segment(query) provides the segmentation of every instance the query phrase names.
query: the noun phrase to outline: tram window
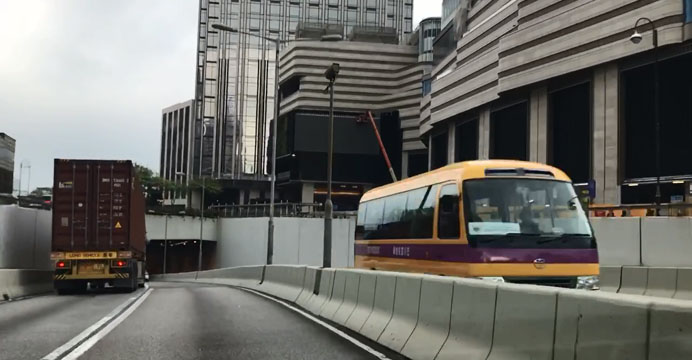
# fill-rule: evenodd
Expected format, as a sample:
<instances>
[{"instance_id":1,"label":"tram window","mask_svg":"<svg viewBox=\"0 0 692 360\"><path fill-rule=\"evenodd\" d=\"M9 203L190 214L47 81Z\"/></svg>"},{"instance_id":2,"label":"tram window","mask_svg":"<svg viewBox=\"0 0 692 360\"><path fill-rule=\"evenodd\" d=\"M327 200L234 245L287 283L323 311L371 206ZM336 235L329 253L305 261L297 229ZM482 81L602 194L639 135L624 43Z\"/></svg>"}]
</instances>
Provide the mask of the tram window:
<instances>
[{"instance_id":1,"label":"tram window","mask_svg":"<svg viewBox=\"0 0 692 360\"><path fill-rule=\"evenodd\" d=\"M419 239L432 238L435 202L438 185L434 185L420 190L425 190L423 197L415 200L413 204L407 206L408 208L412 208L413 214L410 225L410 238ZM416 198L413 191L410 195Z\"/></svg>"},{"instance_id":2,"label":"tram window","mask_svg":"<svg viewBox=\"0 0 692 360\"><path fill-rule=\"evenodd\" d=\"M450 184L443 186L440 192L438 218L438 238L458 238L460 225L459 220L459 198L458 189L456 184Z\"/></svg>"},{"instance_id":3,"label":"tram window","mask_svg":"<svg viewBox=\"0 0 692 360\"><path fill-rule=\"evenodd\" d=\"M364 230L364 239L377 239L379 230L381 226L383 218L384 199L377 199L367 203L367 210L365 215Z\"/></svg>"},{"instance_id":4,"label":"tram window","mask_svg":"<svg viewBox=\"0 0 692 360\"><path fill-rule=\"evenodd\" d=\"M404 227L402 221L402 216L406 208L407 197L405 192L400 194L394 195L385 198L385 203L383 224L378 234L378 238L394 239L401 238L405 238L409 229Z\"/></svg>"}]
</instances>

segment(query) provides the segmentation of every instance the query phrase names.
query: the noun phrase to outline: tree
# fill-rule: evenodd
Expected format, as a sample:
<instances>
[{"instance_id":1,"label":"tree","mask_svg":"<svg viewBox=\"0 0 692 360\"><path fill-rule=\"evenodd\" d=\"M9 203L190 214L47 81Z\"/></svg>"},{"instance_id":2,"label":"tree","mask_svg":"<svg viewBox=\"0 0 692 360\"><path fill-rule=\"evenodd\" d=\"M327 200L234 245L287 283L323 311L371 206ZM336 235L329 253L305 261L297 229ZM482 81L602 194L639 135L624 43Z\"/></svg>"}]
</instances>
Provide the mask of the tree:
<instances>
[{"instance_id":1,"label":"tree","mask_svg":"<svg viewBox=\"0 0 692 360\"><path fill-rule=\"evenodd\" d=\"M144 166L135 163L135 171L142 187L142 190L145 196L147 207L155 207L160 205L164 197L164 193L168 191L176 191L177 184L158 176L150 169Z\"/></svg>"}]
</instances>

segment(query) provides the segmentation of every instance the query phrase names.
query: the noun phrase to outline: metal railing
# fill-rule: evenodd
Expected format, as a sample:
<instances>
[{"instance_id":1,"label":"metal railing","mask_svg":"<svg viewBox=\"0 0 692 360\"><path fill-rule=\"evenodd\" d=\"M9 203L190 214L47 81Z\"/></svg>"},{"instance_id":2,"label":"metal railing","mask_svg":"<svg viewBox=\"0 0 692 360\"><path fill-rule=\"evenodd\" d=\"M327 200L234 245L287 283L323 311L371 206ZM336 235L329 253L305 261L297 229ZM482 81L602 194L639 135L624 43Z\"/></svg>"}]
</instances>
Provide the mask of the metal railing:
<instances>
[{"instance_id":1,"label":"metal railing","mask_svg":"<svg viewBox=\"0 0 692 360\"><path fill-rule=\"evenodd\" d=\"M632 204L610 205L593 205L589 206L589 215L593 217L635 217L656 216L656 209L659 209L658 215L663 216L677 217L688 216L692 216L692 204L688 203L664 203L659 206L655 204Z\"/></svg>"},{"instance_id":2,"label":"metal railing","mask_svg":"<svg viewBox=\"0 0 692 360\"><path fill-rule=\"evenodd\" d=\"M270 213L270 204L246 204L242 205L215 205L209 208L216 212L219 217L268 217ZM323 204L313 203L284 203L280 202L274 204L274 217L320 217L323 210Z\"/></svg>"}]
</instances>

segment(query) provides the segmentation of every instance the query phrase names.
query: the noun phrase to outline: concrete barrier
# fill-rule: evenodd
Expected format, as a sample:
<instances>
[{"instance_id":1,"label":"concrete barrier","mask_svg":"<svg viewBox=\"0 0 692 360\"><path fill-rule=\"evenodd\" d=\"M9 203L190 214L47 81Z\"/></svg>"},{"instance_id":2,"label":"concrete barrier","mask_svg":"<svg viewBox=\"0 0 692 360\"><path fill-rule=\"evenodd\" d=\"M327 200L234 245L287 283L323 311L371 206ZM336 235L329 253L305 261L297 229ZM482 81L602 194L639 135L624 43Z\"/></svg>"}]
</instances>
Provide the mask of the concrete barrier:
<instances>
[{"instance_id":1,"label":"concrete barrier","mask_svg":"<svg viewBox=\"0 0 692 360\"><path fill-rule=\"evenodd\" d=\"M470 279L456 279L454 283L450 322L450 330L449 335L435 360L454 360L458 359L485 360L490 352L493 339L493 334L497 288L497 283Z\"/></svg>"},{"instance_id":2,"label":"concrete barrier","mask_svg":"<svg viewBox=\"0 0 692 360\"><path fill-rule=\"evenodd\" d=\"M647 286L644 295L671 298L674 296L676 290L677 274L677 268L659 268L651 267L647 269Z\"/></svg>"},{"instance_id":3,"label":"concrete barrier","mask_svg":"<svg viewBox=\"0 0 692 360\"><path fill-rule=\"evenodd\" d=\"M649 347L648 359L692 359L692 334L692 306L689 301L669 300L667 301L657 301L653 303L650 310Z\"/></svg>"},{"instance_id":4,"label":"concrete barrier","mask_svg":"<svg viewBox=\"0 0 692 360\"><path fill-rule=\"evenodd\" d=\"M421 275L403 274L396 274L396 287L395 291L393 312L392 317L377 341L381 344L395 351L400 352L413 332L416 326L418 318L422 279Z\"/></svg>"},{"instance_id":5,"label":"concrete barrier","mask_svg":"<svg viewBox=\"0 0 692 360\"><path fill-rule=\"evenodd\" d=\"M555 322L555 313L558 290L554 288L525 285L505 284L499 284L498 288L495 315L493 342L490 354L487 359L491 360L506 359L528 359L533 360L552 359Z\"/></svg>"},{"instance_id":6,"label":"concrete barrier","mask_svg":"<svg viewBox=\"0 0 692 360\"><path fill-rule=\"evenodd\" d=\"M317 295L312 297L310 301L306 304L305 308L312 313L319 316L321 310L324 305L331 297L332 292L335 273L335 269L322 269L321 271L319 286L317 290L318 291Z\"/></svg>"},{"instance_id":7,"label":"concrete barrier","mask_svg":"<svg viewBox=\"0 0 692 360\"><path fill-rule=\"evenodd\" d=\"M376 272L370 271L364 271L360 273L360 277L358 291L358 299L354 310L344 325L354 331L359 332L363 326L363 325L373 311L373 305L375 297L376 280L377 280Z\"/></svg>"},{"instance_id":8,"label":"concrete barrier","mask_svg":"<svg viewBox=\"0 0 692 360\"><path fill-rule=\"evenodd\" d=\"M361 273L357 270L341 270L346 272L346 281L343 299L342 303L332 318L333 321L339 324L344 325L355 309L357 303L359 284Z\"/></svg>"},{"instance_id":9,"label":"concrete barrier","mask_svg":"<svg viewBox=\"0 0 692 360\"><path fill-rule=\"evenodd\" d=\"M280 265L266 265L263 283L257 288L265 292L288 301L295 302L302 290L305 276L306 266Z\"/></svg>"},{"instance_id":10,"label":"concrete barrier","mask_svg":"<svg viewBox=\"0 0 692 360\"><path fill-rule=\"evenodd\" d=\"M622 268L621 266L600 266L600 273L599 277L600 285L600 290L610 292L618 292L620 288Z\"/></svg>"},{"instance_id":11,"label":"concrete barrier","mask_svg":"<svg viewBox=\"0 0 692 360\"><path fill-rule=\"evenodd\" d=\"M425 359L433 360L436 356L442 347L449 334L451 309L454 283L452 279L444 277L434 276L424 276L422 280L417 324L413 332L406 342L400 353L412 359Z\"/></svg>"},{"instance_id":12,"label":"concrete barrier","mask_svg":"<svg viewBox=\"0 0 692 360\"><path fill-rule=\"evenodd\" d=\"M6 299L12 299L26 296L39 294L53 291L53 271L44 270L10 269L0 269L0 302Z\"/></svg>"},{"instance_id":13,"label":"concrete barrier","mask_svg":"<svg viewBox=\"0 0 692 360\"><path fill-rule=\"evenodd\" d=\"M634 266L641 265L641 254L640 241L641 237L640 224L641 218L635 217L625 218L602 217L590 219L591 224L598 242L599 262L604 265L619 266L625 265Z\"/></svg>"},{"instance_id":14,"label":"concrete barrier","mask_svg":"<svg viewBox=\"0 0 692 360\"><path fill-rule=\"evenodd\" d=\"M641 243L642 258L642 265L646 266L669 267L679 267L692 266L692 261L689 254L692 254L692 218L686 217L647 217L642 219L641 227L642 245Z\"/></svg>"},{"instance_id":15,"label":"concrete barrier","mask_svg":"<svg viewBox=\"0 0 692 360\"><path fill-rule=\"evenodd\" d=\"M692 300L692 268L677 268L677 274L676 291L673 297L676 299L687 300Z\"/></svg>"},{"instance_id":16,"label":"concrete barrier","mask_svg":"<svg viewBox=\"0 0 692 360\"><path fill-rule=\"evenodd\" d=\"M648 277L647 273L648 271L646 267L637 267L623 266L622 269L621 283L619 293L637 295L643 295L646 290L647 283Z\"/></svg>"},{"instance_id":17,"label":"concrete barrier","mask_svg":"<svg viewBox=\"0 0 692 360\"><path fill-rule=\"evenodd\" d=\"M566 290L558 293L558 298L555 335L555 360L594 359L646 359L647 327L647 311L652 298L601 292L588 292L576 290Z\"/></svg>"},{"instance_id":18,"label":"concrete barrier","mask_svg":"<svg viewBox=\"0 0 692 360\"><path fill-rule=\"evenodd\" d=\"M305 277L302 290L299 296L296 301L296 304L306 309L306 306L315 295L315 291L317 287L316 280L317 274L320 269L316 267L307 267L306 270Z\"/></svg>"},{"instance_id":19,"label":"concrete barrier","mask_svg":"<svg viewBox=\"0 0 692 360\"><path fill-rule=\"evenodd\" d=\"M361 334L376 342L392 318L396 288L397 278L394 273L378 273L376 277L376 285L375 289L373 307L372 311L360 330Z\"/></svg>"},{"instance_id":20,"label":"concrete barrier","mask_svg":"<svg viewBox=\"0 0 692 360\"><path fill-rule=\"evenodd\" d=\"M215 275L214 281L217 283L256 289L263 280L264 269L265 265L260 265L256 266L244 266L232 268L222 269L217 273Z\"/></svg>"},{"instance_id":21,"label":"concrete barrier","mask_svg":"<svg viewBox=\"0 0 692 360\"><path fill-rule=\"evenodd\" d=\"M344 298L344 294L346 282L347 271L339 269L337 269L334 276L333 288L331 296L328 301L324 305L319 313L320 316L331 320L343 302Z\"/></svg>"}]
</instances>

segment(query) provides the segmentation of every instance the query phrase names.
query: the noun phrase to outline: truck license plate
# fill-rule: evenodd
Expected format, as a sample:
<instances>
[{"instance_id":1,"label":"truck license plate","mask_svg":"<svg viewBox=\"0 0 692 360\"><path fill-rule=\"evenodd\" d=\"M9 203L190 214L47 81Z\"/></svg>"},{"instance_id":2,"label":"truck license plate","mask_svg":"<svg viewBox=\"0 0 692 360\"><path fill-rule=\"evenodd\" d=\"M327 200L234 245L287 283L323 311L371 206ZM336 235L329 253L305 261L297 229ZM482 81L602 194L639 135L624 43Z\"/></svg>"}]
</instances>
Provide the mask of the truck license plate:
<instances>
[{"instance_id":1,"label":"truck license plate","mask_svg":"<svg viewBox=\"0 0 692 360\"><path fill-rule=\"evenodd\" d=\"M79 273L103 273L105 269L105 264L103 263L83 263L79 265Z\"/></svg>"}]
</instances>

